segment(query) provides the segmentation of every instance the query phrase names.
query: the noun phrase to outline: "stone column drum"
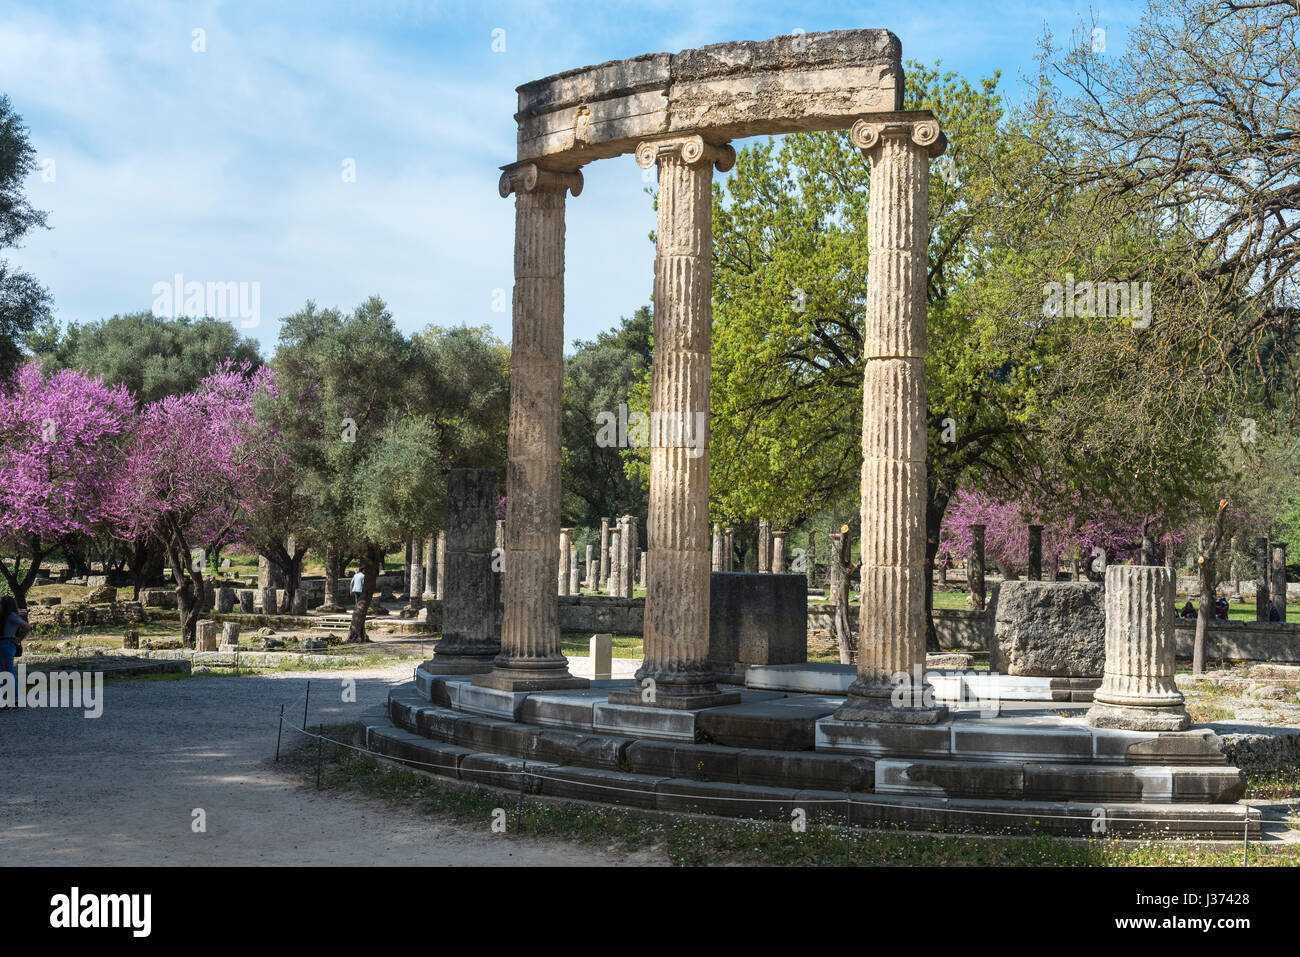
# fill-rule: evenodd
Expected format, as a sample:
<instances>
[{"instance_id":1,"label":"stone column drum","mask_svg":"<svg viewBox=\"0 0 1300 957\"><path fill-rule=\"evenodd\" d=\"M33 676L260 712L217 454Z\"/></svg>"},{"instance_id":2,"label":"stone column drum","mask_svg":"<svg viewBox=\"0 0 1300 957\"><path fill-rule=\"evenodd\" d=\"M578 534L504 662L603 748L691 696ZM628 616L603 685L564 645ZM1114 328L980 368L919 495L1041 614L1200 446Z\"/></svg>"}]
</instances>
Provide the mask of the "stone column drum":
<instances>
[{"instance_id":1,"label":"stone column drum","mask_svg":"<svg viewBox=\"0 0 1300 957\"><path fill-rule=\"evenodd\" d=\"M611 702L689 709L739 702L739 692L719 692L709 663L710 533L708 514L709 457L708 452L712 273L711 190L713 167L725 171L735 163L731 146L710 144L697 134L647 140L638 146L635 159L643 169L658 168L658 210L654 291L654 353L652 371L652 397L644 661L636 673L638 688L609 696Z\"/></svg>"},{"instance_id":2,"label":"stone column drum","mask_svg":"<svg viewBox=\"0 0 1300 957\"><path fill-rule=\"evenodd\" d=\"M581 594L580 568L576 545L570 545L569 552L569 595L577 596Z\"/></svg>"},{"instance_id":3,"label":"stone column drum","mask_svg":"<svg viewBox=\"0 0 1300 957\"><path fill-rule=\"evenodd\" d=\"M611 528L609 536L608 572L607 589L610 596L616 597L620 594L618 584L621 579L618 567L620 556L619 540L620 534L618 528Z\"/></svg>"},{"instance_id":4,"label":"stone column drum","mask_svg":"<svg viewBox=\"0 0 1300 957\"><path fill-rule=\"evenodd\" d=\"M723 564L723 552L724 542L722 530L720 524L714 523L712 532L711 551L711 571L716 572L724 571Z\"/></svg>"},{"instance_id":5,"label":"stone column drum","mask_svg":"<svg viewBox=\"0 0 1300 957\"><path fill-rule=\"evenodd\" d=\"M428 599L436 597L436 537L430 536L424 540L423 544L425 573L424 588L421 597Z\"/></svg>"},{"instance_id":6,"label":"stone column drum","mask_svg":"<svg viewBox=\"0 0 1300 957\"><path fill-rule=\"evenodd\" d=\"M589 681L572 677L561 649L556 588L561 504L561 401L563 372L564 259L566 190L578 196L583 184L581 173L549 171L530 162L507 166L499 182L502 197L515 193L516 215L507 488L502 587L504 610L500 652L489 675L475 675L474 683L506 692L588 687Z\"/></svg>"},{"instance_id":7,"label":"stone column drum","mask_svg":"<svg viewBox=\"0 0 1300 957\"><path fill-rule=\"evenodd\" d=\"M943 153L947 142L934 118L855 122L850 137L871 162L868 238L870 263L865 309L861 497L861 589L858 672L844 704L834 715L841 720L919 724L932 724L946 717L947 709L935 704L932 689L925 681L926 631L926 305L929 160Z\"/></svg>"},{"instance_id":8,"label":"stone column drum","mask_svg":"<svg viewBox=\"0 0 1300 957\"><path fill-rule=\"evenodd\" d=\"M1270 602L1277 616L1277 621L1283 622L1287 621L1286 606L1287 602L1286 585L1286 542L1272 542L1270 578Z\"/></svg>"},{"instance_id":9,"label":"stone column drum","mask_svg":"<svg viewBox=\"0 0 1300 957\"><path fill-rule=\"evenodd\" d=\"M757 573L769 573L771 569L771 535L770 522L761 519L758 524L757 567Z\"/></svg>"},{"instance_id":10,"label":"stone column drum","mask_svg":"<svg viewBox=\"0 0 1300 957\"><path fill-rule=\"evenodd\" d=\"M587 544L585 554L584 574L585 588L589 591L598 591L598 582L595 577L594 572L595 566L593 563L594 552L592 544Z\"/></svg>"},{"instance_id":11,"label":"stone column drum","mask_svg":"<svg viewBox=\"0 0 1300 957\"><path fill-rule=\"evenodd\" d=\"M620 596L627 598L633 597L636 578L639 535L635 516L625 515L620 520L620 568L622 575L620 586Z\"/></svg>"},{"instance_id":12,"label":"stone column drum","mask_svg":"<svg viewBox=\"0 0 1300 957\"><path fill-rule=\"evenodd\" d=\"M411 562L409 572L409 582L407 600L409 606L417 606L424 592L424 571L422 543L420 537L412 536L410 543Z\"/></svg>"},{"instance_id":13,"label":"stone column drum","mask_svg":"<svg viewBox=\"0 0 1300 957\"><path fill-rule=\"evenodd\" d=\"M494 657L502 650L497 630L492 565L494 504L496 496L496 472L491 469L452 469L448 478L444 599L442 609L442 632L433 659L425 663L425 670L435 674L476 674L491 671Z\"/></svg>"},{"instance_id":14,"label":"stone column drum","mask_svg":"<svg viewBox=\"0 0 1300 957\"><path fill-rule=\"evenodd\" d=\"M1184 706L1184 698L1175 683L1174 576L1163 566L1109 565L1105 574L1105 670L1101 686L1094 693L1093 704L1086 717L1093 727L1149 731L1181 731L1191 722Z\"/></svg>"}]
</instances>

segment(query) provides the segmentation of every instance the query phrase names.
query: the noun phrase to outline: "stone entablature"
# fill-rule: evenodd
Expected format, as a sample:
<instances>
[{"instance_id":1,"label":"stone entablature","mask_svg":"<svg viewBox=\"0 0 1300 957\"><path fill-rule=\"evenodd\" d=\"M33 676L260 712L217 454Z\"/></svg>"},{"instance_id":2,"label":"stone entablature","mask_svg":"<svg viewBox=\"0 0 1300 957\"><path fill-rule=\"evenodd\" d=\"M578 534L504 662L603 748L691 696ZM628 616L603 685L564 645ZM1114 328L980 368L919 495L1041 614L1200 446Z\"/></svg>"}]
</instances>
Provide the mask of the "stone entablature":
<instances>
[{"instance_id":1,"label":"stone entablature","mask_svg":"<svg viewBox=\"0 0 1300 957\"><path fill-rule=\"evenodd\" d=\"M900 40L883 28L782 36L770 40L721 43L674 54L658 53L571 70L518 86L518 161L543 161L554 169L574 169L593 160L634 152L641 140L681 132L701 133L714 143L747 136L844 128L863 115L901 110L904 84Z\"/></svg>"}]
</instances>

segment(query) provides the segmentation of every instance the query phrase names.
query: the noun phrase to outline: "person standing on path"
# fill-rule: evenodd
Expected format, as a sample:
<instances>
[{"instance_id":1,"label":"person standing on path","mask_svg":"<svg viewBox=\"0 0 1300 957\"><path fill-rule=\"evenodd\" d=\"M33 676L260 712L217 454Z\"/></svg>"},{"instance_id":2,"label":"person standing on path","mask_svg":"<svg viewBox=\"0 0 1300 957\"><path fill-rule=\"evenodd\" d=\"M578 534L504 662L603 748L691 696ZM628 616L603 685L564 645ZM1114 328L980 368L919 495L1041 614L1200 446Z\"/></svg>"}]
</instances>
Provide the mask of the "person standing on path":
<instances>
[{"instance_id":1,"label":"person standing on path","mask_svg":"<svg viewBox=\"0 0 1300 957\"><path fill-rule=\"evenodd\" d=\"M350 591L354 600L354 608L359 604L360 596L364 587L364 571L359 569L356 574L352 577L350 585Z\"/></svg>"},{"instance_id":2,"label":"person standing on path","mask_svg":"<svg viewBox=\"0 0 1300 957\"><path fill-rule=\"evenodd\" d=\"M16 708L16 698L18 691L17 676L14 661L17 652L19 640L30 630L30 626L19 611L16 600L10 595L5 595L0 600L0 682L4 682L3 676L6 672L10 677L7 693L0 693L0 709Z\"/></svg>"}]
</instances>

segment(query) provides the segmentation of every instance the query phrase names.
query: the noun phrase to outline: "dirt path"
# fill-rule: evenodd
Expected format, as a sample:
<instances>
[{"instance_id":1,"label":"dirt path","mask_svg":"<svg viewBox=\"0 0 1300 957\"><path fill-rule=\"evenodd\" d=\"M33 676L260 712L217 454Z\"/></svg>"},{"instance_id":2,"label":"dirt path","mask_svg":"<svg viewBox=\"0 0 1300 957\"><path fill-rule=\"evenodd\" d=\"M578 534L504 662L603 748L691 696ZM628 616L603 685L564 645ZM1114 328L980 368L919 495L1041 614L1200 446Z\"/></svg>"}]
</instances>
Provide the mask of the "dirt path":
<instances>
[{"instance_id":1,"label":"dirt path","mask_svg":"<svg viewBox=\"0 0 1300 957\"><path fill-rule=\"evenodd\" d=\"M492 834L488 829L430 823L373 800L319 794L273 764L279 705L288 702L300 723L304 691L311 680L310 724L343 722L384 699L388 688L411 677L409 662L386 669L247 677L201 677L169 681L122 681L105 686L103 716L88 720L80 710L36 709L0 712L0 863L7 865L603 865L660 861L563 843ZM356 678L356 703L343 703L341 691L343 677ZM206 812L206 833L193 832L194 809Z\"/></svg>"}]
</instances>

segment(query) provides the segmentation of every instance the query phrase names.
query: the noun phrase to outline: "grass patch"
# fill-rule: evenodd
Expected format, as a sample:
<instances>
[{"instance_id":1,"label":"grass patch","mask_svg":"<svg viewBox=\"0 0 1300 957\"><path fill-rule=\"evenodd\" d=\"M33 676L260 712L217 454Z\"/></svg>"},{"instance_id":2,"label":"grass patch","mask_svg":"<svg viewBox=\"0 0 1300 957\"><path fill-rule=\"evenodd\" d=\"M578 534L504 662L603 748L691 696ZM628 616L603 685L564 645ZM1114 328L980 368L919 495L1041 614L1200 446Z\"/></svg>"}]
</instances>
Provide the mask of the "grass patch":
<instances>
[{"instance_id":1,"label":"grass patch","mask_svg":"<svg viewBox=\"0 0 1300 957\"><path fill-rule=\"evenodd\" d=\"M1192 724L1196 725L1233 720L1235 716L1235 712L1220 706L1193 701L1186 701L1186 708Z\"/></svg>"},{"instance_id":2,"label":"grass patch","mask_svg":"<svg viewBox=\"0 0 1300 957\"><path fill-rule=\"evenodd\" d=\"M651 818L626 809L544 802L534 798L472 790L384 763L328 743L322 751L321 787L343 795L356 794L384 800L405 810L489 833L495 811L505 811L506 834L557 839L589 846L630 852L659 848L670 863L680 866L722 865L871 866L1240 866L1240 847L1220 850L1187 840L1124 842L1113 839L1079 841L1048 837L987 838L967 836L923 835L861 829L809 821L803 833L782 822L753 822L683 816L673 819ZM282 753L281 763L310 784L316 781L316 742L306 740ZM1288 847L1263 853L1252 848L1251 865L1300 866L1300 848ZM355 726L326 726L327 736L351 741Z\"/></svg>"},{"instance_id":3,"label":"grass patch","mask_svg":"<svg viewBox=\"0 0 1300 957\"><path fill-rule=\"evenodd\" d=\"M638 659L643 657L643 637L639 635L612 635L612 658L633 658ZM569 656L587 657L590 653L590 635L584 637L576 634L561 634L561 650L564 655Z\"/></svg>"},{"instance_id":4,"label":"grass patch","mask_svg":"<svg viewBox=\"0 0 1300 957\"><path fill-rule=\"evenodd\" d=\"M1300 797L1300 768L1287 768L1287 769L1268 772L1256 772L1247 774L1247 799L1278 800Z\"/></svg>"}]
</instances>

